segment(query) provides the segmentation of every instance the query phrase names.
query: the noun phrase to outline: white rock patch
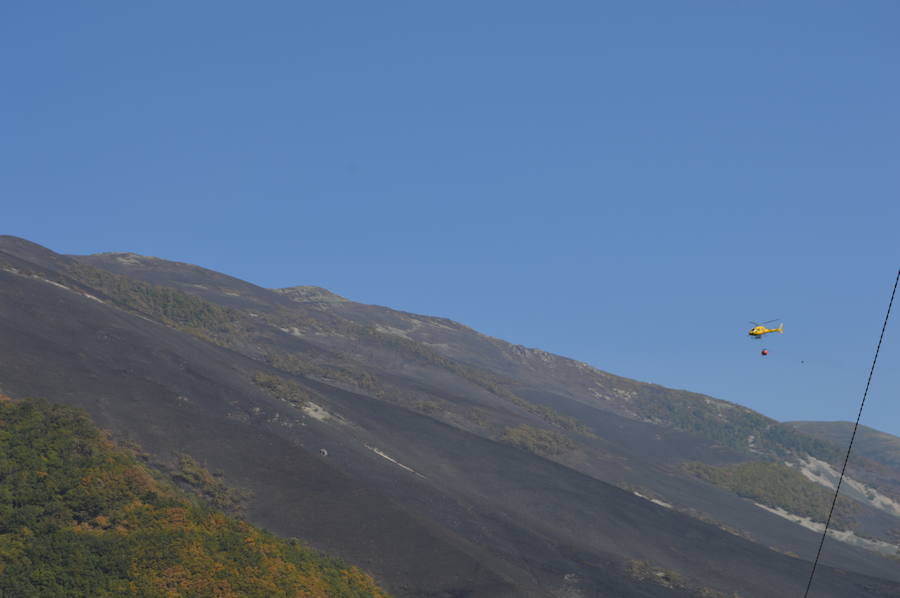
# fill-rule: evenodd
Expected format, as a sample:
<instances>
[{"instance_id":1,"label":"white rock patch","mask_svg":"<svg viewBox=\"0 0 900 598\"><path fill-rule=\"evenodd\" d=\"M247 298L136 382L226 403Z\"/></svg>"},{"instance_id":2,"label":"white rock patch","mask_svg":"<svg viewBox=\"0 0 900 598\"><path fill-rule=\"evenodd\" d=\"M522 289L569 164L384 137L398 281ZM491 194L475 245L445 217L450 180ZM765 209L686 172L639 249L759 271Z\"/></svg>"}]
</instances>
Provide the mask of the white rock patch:
<instances>
[{"instance_id":1,"label":"white rock patch","mask_svg":"<svg viewBox=\"0 0 900 598\"><path fill-rule=\"evenodd\" d=\"M668 509L673 509L672 505L664 501L646 496L636 491L633 491L633 494L639 497L649 501L653 503Z\"/></svg>"},{"instance_id":2,"label":"white rock patch","mask_svg":"<svg viewBox=\"0 0 900 598\"><path fill-rule=\"evenodd\" d=\"M333 419L340 421L339 419L320 406L312 402L308 402L302 407L302 411L307 415L319 421L327 421Z\"/></svg>"},{"instance_id":3,"label":"white rock patch","mask_svg":"<svg viewBox=\"0 0 900 598\"><path fill-rule=\"evenodd\" d=\"M411 468L397 461L379 449L370 445L366 444L365 446L376 454L400 467L426 480L425 476L417 472Z\"/></svg>"},{"instance_id":4,"label":"white rock patch","mask_svg":"<svg viewBox=\"0 0 900 598\"><path fill-rule=\"evenodd\" d=\"M841 494L858 501L872 506L896 517L900 517L900 504L870 487L845 475L841 488ZM831 490L835 490L840 474L830 464L812 457L808 456L797 463L785 463L789 466L797 468L806 478Z\"/></svg>"},{"instance_id":5,"label":"white rock patch","mask_svg":"<svg viewBox=\"0 0 900 598\"><path fill-rule=\"evenodd\" d=\"M116 261L128 265L141 265L140 255L134 254L126 253L128 254L120 254L115 257Z\"/></svg>"},{"instance_id":6,"label":"white rock patch","mask_svg":"<svg viewBox=\"0 0 900 598\"><path fill-rule=\"evenodd\" d=\"M407 331L402 329L390 326L381 325L377 323L375 327L378 332L402 337L409 340L410 338Z\"/></svg>"},{"instance_id":7,"label":"white rock patch","mask_svg":"<svg viewBox=\"0 0 900 598\"><path fill-rule=\"evenodd\" d=\"M842 542L884 554L891 555L900 555L900 547L886 542L859 537L851 531L844 531L829 529L828 536ZM821 534L825 528L824 523L815 522L809 518L796 515L779 508L774 508L758 503L754 503L756 506Z\"/></svg>"}]
</instances>

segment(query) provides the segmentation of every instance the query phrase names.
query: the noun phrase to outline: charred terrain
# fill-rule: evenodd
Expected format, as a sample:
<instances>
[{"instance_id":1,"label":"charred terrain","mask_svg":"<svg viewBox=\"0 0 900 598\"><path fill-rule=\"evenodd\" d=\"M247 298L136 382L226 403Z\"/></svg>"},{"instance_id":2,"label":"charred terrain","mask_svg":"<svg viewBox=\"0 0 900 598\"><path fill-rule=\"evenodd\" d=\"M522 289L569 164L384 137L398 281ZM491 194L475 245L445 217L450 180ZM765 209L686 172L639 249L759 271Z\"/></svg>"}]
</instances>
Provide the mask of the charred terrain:
<instances>
[{"instance_id":1,"label":"charred terrain","mask_svg":"<svg viewBox=\"0 0 900 598\"><path fill-rule=\"evenodd\" d=\"M117 440L139 448L159 471L172 473L186 456L213 472L241 498L234 506L250 521L284 537L295 537L364 569L397 597L741 597L802 596L842 448L826 435L810 436L743 407L706 396L622 378L569 359L488 337L453 321L356 303L314 286L271 290L195 266L125 253L67 257L16 237L0 237L0 392L15 398L37 397L83 409ZM871 455L854 460L836 524L841 534L827 540L811 595L823 598L900 596L900 470L892 460Z\"/></svg>"}]
</instances>

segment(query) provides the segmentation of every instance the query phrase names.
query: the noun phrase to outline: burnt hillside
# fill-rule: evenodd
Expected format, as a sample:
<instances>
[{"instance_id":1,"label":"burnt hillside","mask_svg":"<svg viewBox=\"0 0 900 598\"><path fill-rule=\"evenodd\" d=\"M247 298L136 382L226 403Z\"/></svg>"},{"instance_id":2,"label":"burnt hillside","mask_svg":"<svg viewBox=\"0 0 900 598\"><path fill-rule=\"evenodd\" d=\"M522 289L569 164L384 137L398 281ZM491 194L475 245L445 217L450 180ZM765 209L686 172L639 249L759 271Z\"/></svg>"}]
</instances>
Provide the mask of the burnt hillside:
<instances>
[{"instance_id":1,"label":"burnt hillside","mask_svg":"<svg viewBox=\"0 0 900 598\"><path fill-rule=\"evenodd\" d=\"M97 424L145 451L161 470L186 454L246 495L246 518L284 537L297 537L362 567L396 596L730 596L789 595L805 584L818 541L815 533L754 505L749 499L683 472L682 464L699 461L714 466L812 455L827 464L836 448L734 404L621 378L564 358L490 338L455 322L354 303L316 288L269 290L191 265L126 254L66 257L19 238L1 237L0 252L0 390L14 397L38 397L86 409ZM817 595L835 597L900 595L897 562L850 544L828 541L816 582ZM859 519L874 530L890 524L891 516L861 504ZM745 444L748 434L758 439L753 453Z\"/></svg>"}]
</instances>

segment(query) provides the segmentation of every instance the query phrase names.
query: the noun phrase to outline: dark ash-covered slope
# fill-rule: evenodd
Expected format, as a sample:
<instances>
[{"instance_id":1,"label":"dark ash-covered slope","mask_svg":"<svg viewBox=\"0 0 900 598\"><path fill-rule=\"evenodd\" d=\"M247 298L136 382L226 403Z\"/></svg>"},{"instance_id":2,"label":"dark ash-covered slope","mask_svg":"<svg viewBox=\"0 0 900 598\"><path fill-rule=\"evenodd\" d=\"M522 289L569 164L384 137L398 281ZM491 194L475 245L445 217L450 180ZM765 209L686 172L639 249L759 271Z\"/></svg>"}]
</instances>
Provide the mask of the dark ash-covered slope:
<instances>
[{"instance_id":1,"label":"dark ash-covered slope","mask_svg":"<svg viewBox=\"0 0 900 598\"><path fill-rule=\"evenodd\" d=\"M690 596L705 587L746 596L787 595L804 584L816 540L812 532L793 526L743 500L674 473L671 464L709 454L719 464L746 458L735 447L634 417L631 405L644 399L641 386L541 352L512 347L450 322L341 301L321 292L278 293L188 265L178 264L119 254L70 259L17 239L1 238L0 247L0 387L11 396L38 396L86 408L100 425L138 444L161 463L181 452L222 473L226 482L253 492L246 509L249 519L285 536L298 536L361 565L398 596ZM822 596L890 596L900 592L896 567L855 548L830 542L826 562L846 569L821 568L816 587ZM653 503L608 482L641 490L655 488L677 507L694 505L758 529L762 544ZM222 307L220 311L128 282L139 279L179 289ZM259 384L267 376L290 381L303 396L289 401ZM573 381L578 372L594 383L595 397ZM99 266L129 279L110 278L84 268ZM793 557L768 549L772 544L801 556Z\"/></svg>"},{"instance_id":2,"label":"dark ash-covered slope","mask_svg":"<svg viewBox=\"0 0 900 598\"><path fill-rule=\"evenodd\" d=\"M813 458L836 466L842 458L841 447L801 434L791 427L744 408L715 398L618 377L573 360L491 338L450 320L356 303L311 286L283 289L266 302L267 291L255 286L246 293L257 303L256 324L264 323L291 334L277 339L267 334L259 346L241 348L251 354L263 345L275 367L308 373L413 410L490 439L522 441L521 423L553 431L557 437L550 440L531 437L531 448L544 448L544 455L591 476L663 500L678 509L751 535L759 542L788 553L804 554L810 544L809 531L785 526L750 501L734 496L726 500L689 475L679 465L694 461L723 466L749 460L787 461L800 470ZM84 262L143 279L173 285L225 306L234 302L240 282L221 284L222 275L192 266L126 254L78 257ZM889 543L875 547L880 552L895 550L900 511L900 472L865 459L853 459L849 473L859 486L876 487L881 494L874 503L859 492L855 528L861 535ZM786 508L775 498L785 495L785 489L774 488L767 505ZM855 559L840 557L836 563L856 562L866 571L867 554ZM326 371L295 360L296 355L327 366ZM187 281L186 273L201 281L202 290ZM291 361L270 354L290 353ZM846 540L872 548L852 537Z\"/></svg>"}]
</instances>

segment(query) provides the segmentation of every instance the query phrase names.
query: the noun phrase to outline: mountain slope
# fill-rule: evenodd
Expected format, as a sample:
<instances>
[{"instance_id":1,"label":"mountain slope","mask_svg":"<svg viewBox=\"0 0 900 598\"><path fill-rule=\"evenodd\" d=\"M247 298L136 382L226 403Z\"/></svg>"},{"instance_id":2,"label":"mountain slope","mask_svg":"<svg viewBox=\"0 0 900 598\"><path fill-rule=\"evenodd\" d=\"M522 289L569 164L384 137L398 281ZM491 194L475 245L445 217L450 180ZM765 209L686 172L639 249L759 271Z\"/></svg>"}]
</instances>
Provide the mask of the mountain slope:
<instances>
[{"instance_id":1,"label":"mountain slope","mask_svg":"<svg viewBox=\"0 0 900 598\"><path fill-rule=\"evenodd\" d=\"M304 448L294 430L312 419L262 391L251 378L263 366L187 334L134 315L84 294L78 282L53 271L42 270L38 262L23 264L7 254L0 257L18 265L18 274L0 270L0 388L13 397L44 397L86 409L100 426L113 431L117 437L137 444L161 463L171 463L178 454L187 454L214 470L220 470L229 484L248 490L254 496L246 508L249 519L287 537L302 537L318 548L338 554L373 571L399 579L415 579L421 589L436 592L457 586L457 571L472 571L465 581L468 587L484 587L499 595L513 586L481 564L466 542L411 515L377 489L350 478L318 456L318 446ZM408 554L392 550L397 545L411 547ZM444 563L447 568L435 569L434 563Z\"/></svg>"},{"instance_id":2,"label":"mountain slope","mask_svg":"<svg viewBox=\"0 0 900 598\"><path fill-rule=\"evenodd\" d=\"M452 321L351 302L318 289L277 290L277 294L291 298L295 305L286 307L279 296L266 301L266 290L254 287L246 292L260 309L254 323L264 343L240 349L249 354L268 344L266 357L273 366L291 372L319 374L325 353L335 358L325 360L328 381L340 378L355 390L389 400L480 435L542 449L547 456L597 478L659 497L686 510L694 510L698 489L692 480L679 480L681 488L672 488L672 477L641 476L616 466L622 461L613 453L650 462L653 467L693 460L721 466L748 460L785 461L828 487L827 479L842 457L841 449L745 408L707 396L675 390L614 376L573 360L493 339ZM900 508L900 472L857 457L851 464L848 496L863 503L851 527L864 535L894 542ZM222 275L182 264L131 255L105 254L79 257L79 261L146 280L168 284L223 305L233 305L239 284L218 285ZM746 529L739 506L706 505L701 512L726 526ZM647 444L634 427L635 420L650 423L655 442ZM527 414L530 435L524 442L515 418ZM290 333L291 339L274 339L264 331L267 325ZM759 540L794 553L798 547L777 543L773 535ZM853 487L877 489L877 499L867 501L866 492L851 492ZM314 367L295 358L302 351L317 358ZM187 273L204 281L201 291L186 279ZM452 384L455 388L452 401L440 397ZM550 445L568 449L546 454ZM291 354L287 360L279 352Z\"/></svg>"},{"instance_id":3,"label":"mountain slope","mask_svg":"<svg viewBox=\"0 0 900 598\"><path fill-rule=\"evenodd\" d=\"M806 574L818 543L816 534L679 470L684 460L724 465L807 449L823 457L829 448L750 411L715 399L619 378L563 358L490 339L454 322L338 300L321 291L285 293L267 290L192 266L121 254L70 258L7 236L0 239L0 384L12 397L39 396L85 408L106 429L141 446L162 467L181 453L221 473L228 484L250 492L246 516L285 537L297 536L364 567L397 596L613 596L766 595L790 593ZM899 590L897 564L840 542L828 542L820 571L823 596L888 596ZM747 429L761 432L756 454L742 435ZM700 412L696 419L685 419L686 409Z\"/></svg>"}]
</instances>

